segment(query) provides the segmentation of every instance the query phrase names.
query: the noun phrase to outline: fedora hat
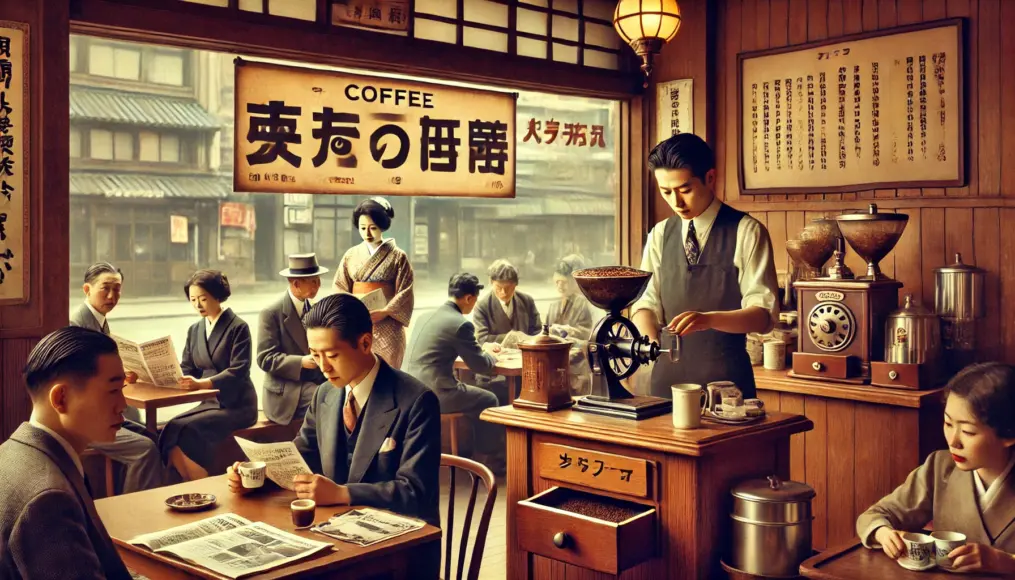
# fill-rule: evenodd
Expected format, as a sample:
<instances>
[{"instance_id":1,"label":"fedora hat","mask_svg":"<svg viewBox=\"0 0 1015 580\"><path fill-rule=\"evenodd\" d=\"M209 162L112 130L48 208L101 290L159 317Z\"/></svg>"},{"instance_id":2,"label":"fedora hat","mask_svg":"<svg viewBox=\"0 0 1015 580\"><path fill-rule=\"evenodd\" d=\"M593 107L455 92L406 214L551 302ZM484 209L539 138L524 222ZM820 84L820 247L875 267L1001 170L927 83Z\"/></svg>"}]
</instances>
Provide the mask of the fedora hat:
<instances>
[{"instance_id":1,"label":"fedora hat","mask_svg":"<svg viewBox=\"0 0 1015 580\"><path fill-rule=\"evenodd\" d=\"M305 254L295 254L288 256L289 267L279 272L279 275L288 278L314 277L328 272L328 269L319 266L315 253L309 253Z\"/></svg>"}]
</instances>

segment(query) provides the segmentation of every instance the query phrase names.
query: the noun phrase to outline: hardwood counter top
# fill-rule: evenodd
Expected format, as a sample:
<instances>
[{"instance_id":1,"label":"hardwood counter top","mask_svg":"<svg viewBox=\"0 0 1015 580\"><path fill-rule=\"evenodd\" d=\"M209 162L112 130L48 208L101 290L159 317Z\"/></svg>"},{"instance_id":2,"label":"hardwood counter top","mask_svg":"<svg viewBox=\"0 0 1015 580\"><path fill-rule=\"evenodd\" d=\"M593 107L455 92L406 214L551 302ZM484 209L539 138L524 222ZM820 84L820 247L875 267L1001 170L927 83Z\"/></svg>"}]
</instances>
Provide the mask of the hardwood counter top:
<instances>
[{"instance_id":1,"label":"hardwood counter top","mask_svg":"<svg viewBox=\"0 0 1015 580\"><path fill-rule=\"evenodd\" d=\"M484 410L480 419L506 426L600 442L668 453L698 457L728 451L747 440L776 439L811 430L814 424L804 416L772 411L762 421L744 426L731 426L704 421L699 429L674 429L670 414L637 421L616 418L575 411L568 409L550 413L515 408L511 405Z\"/></svg>"},{"instance_id":2,"label":"hardwood counter top","mask_svg":"<svg viewBox=\"0 0 1015 580\"><path fill-rule=\"evenodd\" d=\"M757 389L787 393L816 396L831 399L846 400L899 407L918 408L927 407L939 401L944 388L917 391L876 387L865 385L842 384L825 381L789 377L786 370L780 371L767 370L760 366L754 366L754 372Z\"/></svg>"}]
</instances>

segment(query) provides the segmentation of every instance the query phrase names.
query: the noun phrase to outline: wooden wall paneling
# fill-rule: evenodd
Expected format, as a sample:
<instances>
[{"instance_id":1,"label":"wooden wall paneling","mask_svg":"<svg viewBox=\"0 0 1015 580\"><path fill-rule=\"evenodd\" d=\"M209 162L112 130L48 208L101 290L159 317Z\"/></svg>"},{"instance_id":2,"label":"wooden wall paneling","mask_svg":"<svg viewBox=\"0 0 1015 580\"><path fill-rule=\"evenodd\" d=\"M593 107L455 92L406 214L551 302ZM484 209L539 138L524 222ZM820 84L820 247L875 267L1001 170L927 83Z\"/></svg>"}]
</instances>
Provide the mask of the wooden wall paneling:
<instances>
[{"instance_id":1,"label":"wooden wall paneling","mask_svg":"<svg viewBox=\"0 0 1015 580\"><path fill-rule=\"evenodd\" d=\"M506 429L506 452L512 457L525 457L524 465L513 465L507 477L504 498L515 496L528 498L542 489L534 490L532 486L539 484L538 474L534 473L530 479L529 475L531 470L531 459L527 454L529 433L521 429L510 428ZM529 578L529 559L521 551L508 549L506 557L507 574L508 578ZM516 533L515 528L517 504L508 501L506 519L506 542L513 546L516 541Z\"/></svg>"},{"instance_id":2,"label":"wooden wall paneling","mask_svg":"<svg viewBox=\"0 0 1015 580\"><path fill-rule=\"evenodd\" d=\"M750 29L753 25L754 33L754 40L750 50L760 50L769 48L770 18L770 4L769 0L754 0L753 15L753 20L742 19L744 28L745 39L750 36ZM769 195L752 195L754 201L764 202L769 201ZM743 17L747 17L749 13L745 10ZM746 0L745 5L750 2L750 0ZM745 51L749 49L744 47Z\"/></svg>"},{"instance_id":3,"label":"wooden wall paneling","mask_svg":"<svg viewBox=\"0 0 1015 580\"><path fill-rule=\"evenodd\" d=\"M1015 302L1015 227L1011 227L1015 220L1015 209L1004 208L1000 213L1000 223L1004 225L1000 230L999 259L1000 303L1008 312L1001 316L1001 325L999 337L1003 346L1001 353L1003 360L1010 362L1015 361L1015 318L1012 314L1010 308Z\"/></svg>"},{"instance_id":4,"label":"wooden wall paneling","mask_svg":"<svg viewBox=\"0 0 1015 580\"><path fill-rule=\"evenodd\" d=\"M945 251L940 263L931 263L924 267L932 269L952 263L956 253L962 253L963 261L969 263L975 261L974 230L973 208L946 208L945 213Z\"/></svg>"},{"instance_id":5,"label":"wooden wall paneling","mask_svg":"<svg viewBox=\"0 0 1015 580\"><path fill-rule=\"evenodd\" d=\"M723 199L731 202L739 200L738 154L740 142L738 136L738 124L735 120L739 118L740 113L737 107L739 90L737 83L737 53L741 51L742 43L742 24L743 0L726 0L726 10L719 10L723 15L725 27L719 36L723 43L722 60L719 64L717 78L724 86L724 130L720 133L721 145L725 151L724 157L720 161L726 165L718 165L718 172L724 173Z\"/></svg>"},{"instance_id":6,"label":"wooden wall paneling","mask_svg":"<svg viewBox=\"0 0 1015 580\"><path fill-rule=\"evenodd\" d=\"M946 196L964 197L977 194L976 179L978 163L977 157L978 145L978 90L977 86L979 45L977 41L978 35L978 0L928 0L924 6L924 20L934 20L949 17L962 17L966 19L967 41L964 46L965 52L965 98L966 116L965 120L966 134L966 161L965 166L967 186L953 187L946 190Z\"/></svg>"},{"instance_id":7,"label":"wooden wall paneling","mask_svg":"<svg viewBox=\"0 0 1015 580\"><path fill-rule=\"evenodd\" d=\"M788 23L788 44L794 45L802 44L808 42L808 8L809 4L808 0L789 0Z\"/></svg>"},{"instance_id":8,"label":"wooden wall paneling","mask_svg":"<svg viewBox=\"0 0 1015 580\"><path fill-rule=\"evenodd\" d=\"M827 0L816 2L809 2L807 13L807 41L816 41L828 38L828 11ZM829 122L827 134L829 152L833 149L831 142L835 132L832 128L832 122L834 115L831 95L828 109ZM841 194L806 194L805 198L808 200L841 199Z\"/></svg>"},{"instance_id":9,"label":"wooden wall paneling","mask_svg":"<svg viewBox=\"0 0 1015 580\"><path fill-rule=\"evenodd\" d=\"M878 0L878 29L890 28L900 24L898 20L896 0ZM874 198L893 198L900 194L896 189L879 189L874 192Z\"/></svg>"},{"instance_id":10,"label":"wooden wall paneling","mask_svg":"<svg viewBox=\"0 0 1015 580\"><path fill-rule=\"evenodd\" d=\"M855 34L863 31L863 4L864 0L843 0L843 30L844 34Z\"/></svg>"},{"instance_id":11,"label":"wooden wall paneling","mask_svg":"<svg viewBox=\"0 0 1015 580\"><path fill-rule=\"evenodd\" d=\"M805 213L801 211L791 211L786 213L786 225L787 239L798 238L801 231L806 227L807 223L805 219Z\"/></svg>"},{"instance_id":12,"label":"wooden wall paneling","mask_svg":"<svg viewBox=\"0 0 1015 580\"><path fill-rule=\"evenodd\" d=\"M981 118L995 122L984 122L978 126L978 134L967 133L970 139L978 138L977 158L978 162L977 187L980 196L995 196L1001 194L1001 137L1002 123L997 121L1001 116L1001 72L999 48L1001 44L1001 0L979 0L978 44L980 58L977 64L978 75L977 82L978 113Z\"/></svg>"},{"instance_id":13,"label":"wooden wall paneling","mask_svg":"<svg viewBox=\"0 0 1015 580\"><path fill-rule=\"evenodd\" d=\"M781 411L781 397L782 393L778 391L762 390L757 390L757 396L763 401L766 411Z\"/></svg>"},{"instance_id":14,"label":"wooden wall paneling","mask_svg":"<svg viewBox=\"0 0 1015 580\"><path fill-rule=\"evenodd\" d=\"M813 513L815 518L812 530L813 549L822 550L828 546L827 537L828 533L827 518L829 507L837 498L829 493L827 465L830 447L833 452L840 449L841 444L829 437L828 427L827 402L825 398L808 396L804 402L804 415L814 423L813 430L804 433L805 480L817 493L812 505Z\"/></svg>"},{"instance_id":15,"label":"wooden wall paneling","mask_svg":"<svg viewBox=\"0 0 1015 580\"><path fill-rule=\"evenodd\" d=\"M922 303L933 305L935 282L933 269L944 264L945 256L945 210L941 208L924 208L921 212L922 231L921 240L921 269L923 277Z\"/></svg>"},{"instance_id":16,"label":"wooden wall paneling","mask_svg":"<svg viewBox=\"0 0 1015 580\"><path fill-rule=\"evenodd\" d=\"M891 407L859 403L855 407L855 423L859 435L854 438L855 465L860 467L854 473L855 491L854 510L861 513L883 497L903 481L893 481L893 453L886 453L886 442L891 442L888 448L895 446L895 438L898 434L893 422L893 412Z\"/></svg>"},{"instance_id":17,"label":"wooden wall paneling","mask_svg":"<svg viewBox=\"0 0 1015 580\"><path fill-rule=\"evenodd\" d=\"M22 338L2 340L2 355L0 355L0 376L3 380L0 398L2 405L2 412L4 431L2 435L4 440L24 421L28 419L32 405L21 376L21 372L28 358L30 352L37 342L37 338Z\"/></svg>"},{"instance_id":18,"label":"wooden wall paneling","mask_svg":"<svg viewBox=\"0 0 1015 580\"><path fill-rule=\"evenodd\" d=\"M975 265L986 270L984 289L984 300L986 312L991 313L1003 312L1001 308L999 292L1000 242L1001 229L1000 224L1000 211L996 208L976 208L973 215L974 255ZM978 322L977 343L981 353L980 358L987 361L998 360L1002 352L1000 337L1001 316L989 315Z\"/></svg>"},{"instance_id":19,"label":"wooden wall paneling","mask_svg":"<svg viewBox=\"0 0 1015 580\"><path fill-rule=\"evenodd\" d=\"M855 491L854 483L855 471L854 455L855 439L854 411L856 404L848 401L827 400L825 412L827 417L827 443L829 451L827 455L827 496L835 500L827 502L826 522L827 532L826 546L838 545L852 538L851 530L859 513L854 507Z\"/></svg>"},{"instance_id":20,"label":"wooden wall paneling","mask_svg":"<svg viewBox=\"0 0 1015 580\"><path fill-rule=\"evenodd\" d=\"M790 436L790 474L792 480L802 482L806 481L805 467L806 463L806 434L802 433ZM806 416L805 401L805 395L782 393L780 400L780 412L797 414Z\"/></svg>"},{"instance_id":21,"label":"wooden wall paneling","mask_svg":"<svg viewBox=\"0 0 1015 580\"><path fill-rule=\"evenodd\" d=\"M919 257L921 250L921 210L901 211L910 217L903 234L892 253L895 258L895 279L904 284L900 294L900 304L904 295L910 293L923 303L923 276Z\"/></svg>"},{"instance_id":22,"label":"wooden wall paneling","mask_svg":"<svg viewBox=\"0 0 1015 580\"><path fill-rule=\"evenodd\" d=\"M926 457L921 457L920 438L920 415L917 409L897 407L891 410L892 420L891 424L892 434L889 456L891 457L891 476L889 488L883 492L886 495L904 482L915 465L920 465ZM940 425L937 430L941 431Z\"/></svg>"},{"instance_id":23,"label":"wooden wall paneling","mask_svg":"<svg viewBox=\"0 0 1015 580\"><path fill-rule=\"evenodd\" d=\"M1001 123L1001 196L1015 196L1015 112L1015 77L1012 73L1012 63L1015 63L1015 34L1012 34L1012 29L1015 25L1015 2L1007 1L1001 2L1001 11L1000 24L1001 29L1000 54L999 62L1005 63L1002 69L1001 80L1001 102L1000 109L1003 113L1000 118Z\"/></svg>"},{"instance_id":24,"label":"wooden wall paneling","mask_svg":"<svg viewBox=\"0 0 1015 580\"><path fill-rule=\"evenodd\" d=\"M767 227L772 243L773 253L776 269L778 271L786 271L788 266L788 256L786 252L786 242L788 238L786 212L769 212L767 218Z\"/></svg>"}]
</instances>

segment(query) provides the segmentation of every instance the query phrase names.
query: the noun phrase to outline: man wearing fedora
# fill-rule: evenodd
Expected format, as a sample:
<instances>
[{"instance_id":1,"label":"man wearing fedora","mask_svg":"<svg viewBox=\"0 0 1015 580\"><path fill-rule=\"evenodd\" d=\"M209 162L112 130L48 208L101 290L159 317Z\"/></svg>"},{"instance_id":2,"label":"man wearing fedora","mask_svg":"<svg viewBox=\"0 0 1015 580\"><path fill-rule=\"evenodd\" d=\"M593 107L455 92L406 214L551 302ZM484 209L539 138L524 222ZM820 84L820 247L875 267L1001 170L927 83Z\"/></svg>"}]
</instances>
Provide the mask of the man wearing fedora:
<instances>
[{"instance_id":1,"label":"man wearing fedora","mask_svg":"<svg viewBox=\"0 0 1015 580\"><path fill-rule=\"evenodd\" d=\"M270 421L287 426L293 419L302 420L312 400L317 387L326 381L309 352L307 334L301 320L312 308L311 300L315 298L321 286L320 275L328 272L327 268L319 267L315 253L290 255L288 259L289 267L278 274L288 279L288 290L274 303L261 311L256 358L258 366L266 373L263 383L263 407L265 415Z\"/></svg>"}]
</instances>

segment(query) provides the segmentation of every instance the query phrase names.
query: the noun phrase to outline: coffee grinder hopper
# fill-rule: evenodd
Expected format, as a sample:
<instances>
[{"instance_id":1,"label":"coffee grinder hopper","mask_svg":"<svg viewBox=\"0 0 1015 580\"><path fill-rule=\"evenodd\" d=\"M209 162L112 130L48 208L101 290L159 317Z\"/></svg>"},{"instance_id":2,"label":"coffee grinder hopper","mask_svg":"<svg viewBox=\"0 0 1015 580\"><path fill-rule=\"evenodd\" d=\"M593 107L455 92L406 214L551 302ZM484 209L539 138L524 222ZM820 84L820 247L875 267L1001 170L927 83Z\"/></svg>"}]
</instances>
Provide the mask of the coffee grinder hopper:
<instances>
[{"instance_id":1,"label":"coffee grinder hopper","mask_svg":"<svg viewBox=\"0 0 1015 580\"><path fill-rule=\"evenodd\" d=\"M878 264L895 246L901 237L908 222L908 214L878 212L877 204L869 204L868 212L843 214L836 217L841 232L846 241L867 264L867 274L862 280L886 280L891 279L882 273Z\"/></svg>"},{"instance_id":2,"label":"coffee grinder hopper","mask_svg":"<svg viewBox=\"0 0 1015 580\"><path fill-rule=\"evenodd\" d=\"M574 272L573 276L580 290L590 303L609 313L595 325L587 347L587 353L598 393L580 399L574 406L574 410L638 420L670 412L670 400L657 397L633 396L620 382L633 375L641 365L654 361L664 354L672 361L679 361L680 341L679 336L664 332L666 348L640 334L634 324L621 313L642 296L652 275L648 272L627 267L613 266L584 269Z\"/></svg>"}]
</instances>

